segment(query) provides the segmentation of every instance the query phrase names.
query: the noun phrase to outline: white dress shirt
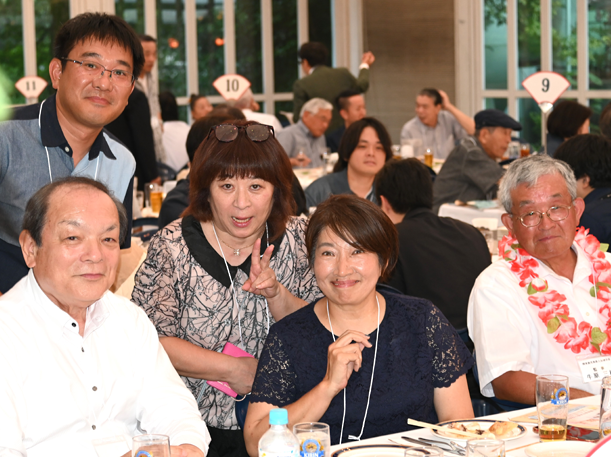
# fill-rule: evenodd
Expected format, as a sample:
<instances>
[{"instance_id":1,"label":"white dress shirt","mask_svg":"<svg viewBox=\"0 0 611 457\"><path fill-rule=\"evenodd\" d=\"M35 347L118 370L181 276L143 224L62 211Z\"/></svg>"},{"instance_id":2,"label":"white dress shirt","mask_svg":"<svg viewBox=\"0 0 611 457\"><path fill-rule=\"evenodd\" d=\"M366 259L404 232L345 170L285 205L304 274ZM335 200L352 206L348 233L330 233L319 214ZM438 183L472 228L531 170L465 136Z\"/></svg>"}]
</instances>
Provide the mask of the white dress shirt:
<instances>
[{"instance_id":1,"label":"white dress shirt","mask_svg":"<svg viewBox=\"0 0 611 457\"><path fill-rule=\"evenodd\" d=\"M277 117L271 114L259 112L255 112L249 109L243 109L242 111L244 115L248 121L255 121L265 125L269 125L273 127L275 132L276 133L284 129Z\"/></svg>"},{"instance_id":2,"label":"white dress shirt","mask_svg":"<svg viewBox=\"0 0 611 457\"><path fill-rule=\"evenodd\" d=\"M492 381L508 371L522 371L535 374L560 374L569 376L569 386L595 394L600 393L600 382L584 382L574 353L555 340L553 334L548 334L544 323L538 316L540 309L529 302L526 287L520 287L517 277L510 269L510 263L500 258L479 275L470 296L467 319L469 334L475 345L480 387L483 395L489 397L494 396ZM573 248L577 253L577 262L572 282L554 272L542 262L536 270L540 278L547 280L549 288L565 296L570 316L578 322L586 321L594 327L605 328L606 319L597 313L602 303L590 295L591 284L588 277L592 274L591 263L579 247L573 243ZM593 355L587 348L578 355ZM606 254L607 260L611 260L611 254Z\"/></svg>"},{"instance_id":3,"label":"white dress shirt","mask_svg":"<svg viewBox=\"0 0 611 457\"><path fill-rule=\"evenodd\" d=\"M186 147L186 142L188 134L190 130L190 126L183 121L166 121L163 125L163 143L166 153L166 158L165 163L177 172L187 165L189 159Z\"/></svg>"},{"instance_id":4,"label":"white dress shirt","mask_svg":"<svg viewBox=\"0 0 611 457\"><path fill-rule=\"evenodd\" d=\"M158 340L155 329L144 312L126 299L108 292L88 308L84 336L80 337L78 323L44 295L31 271L0 300L0 456L28 456L97 457L92 440L124 436L131 447L131 437L147 432L169 435L171 445L193 444L206 453L210 438L192 395L183 384Z\"/></svg>"}]
</instances>

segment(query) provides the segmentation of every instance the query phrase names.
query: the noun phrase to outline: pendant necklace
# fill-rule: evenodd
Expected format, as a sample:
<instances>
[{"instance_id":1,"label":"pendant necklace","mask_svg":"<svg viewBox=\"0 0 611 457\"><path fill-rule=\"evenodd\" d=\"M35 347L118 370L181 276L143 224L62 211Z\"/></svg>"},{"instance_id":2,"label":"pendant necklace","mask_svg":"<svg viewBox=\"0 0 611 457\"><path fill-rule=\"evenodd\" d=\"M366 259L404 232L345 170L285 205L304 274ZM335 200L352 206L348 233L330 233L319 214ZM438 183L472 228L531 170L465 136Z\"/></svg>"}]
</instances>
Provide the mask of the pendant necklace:
<instances>
[{"instance_id":1,"label":"pendant necklace","mask_svg":"<svg viewBox=\"0 0 611 457\"><path fill-rule=\"evenodd\" d=\"M240 250L242 249L246 249L254 245L254 242L250 245L238 248L235 248L227 244L225 241L221 240L222 243L228 247L233 250L233 255L236 256L240 256Z\"/></svg>"}]
</instances>

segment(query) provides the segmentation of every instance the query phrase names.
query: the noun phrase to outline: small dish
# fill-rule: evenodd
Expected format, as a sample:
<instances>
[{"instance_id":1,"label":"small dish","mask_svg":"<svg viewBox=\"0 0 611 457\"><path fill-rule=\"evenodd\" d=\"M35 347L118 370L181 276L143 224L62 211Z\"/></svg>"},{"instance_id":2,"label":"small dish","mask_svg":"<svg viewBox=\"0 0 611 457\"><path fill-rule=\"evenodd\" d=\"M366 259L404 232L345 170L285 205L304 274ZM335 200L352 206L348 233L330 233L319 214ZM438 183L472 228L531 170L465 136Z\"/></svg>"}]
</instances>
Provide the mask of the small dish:
<instances>
[{"instance_id":1,"label":"small dish","mask_svg":"<svg viewBox=\"0 0 611 457\"><path fill-rule=\"evenodd\" d=\"M551 442L539 443L524 449L525 454L530 457L585 457L588 453L595 445L595 443L572 441L559 441L557 442Z\"/></svg>"},{"instance_id":2,"label":"small dish","mask_svg":"<svg viewBox=\"0 0 611 457\"><path fill-rule=\"evenodd\" d=\"M473 419L475 420L463 420L443 422L437 425L449 428L450 424L455 423L473 423L475 422L480 424L482 430L487 430L497 421L491 420L480 419L482 420ZM433 434L441 438L449 440L453 440L458 442L465 443L469 438L452 433L450 428L447 432L440 430L430 430ZM525 434L526 430L522 425L518 425L518 427L514 429L510 437L502 438L496 438L505 441L517 439Z\"/></svg>"}]
</instances>

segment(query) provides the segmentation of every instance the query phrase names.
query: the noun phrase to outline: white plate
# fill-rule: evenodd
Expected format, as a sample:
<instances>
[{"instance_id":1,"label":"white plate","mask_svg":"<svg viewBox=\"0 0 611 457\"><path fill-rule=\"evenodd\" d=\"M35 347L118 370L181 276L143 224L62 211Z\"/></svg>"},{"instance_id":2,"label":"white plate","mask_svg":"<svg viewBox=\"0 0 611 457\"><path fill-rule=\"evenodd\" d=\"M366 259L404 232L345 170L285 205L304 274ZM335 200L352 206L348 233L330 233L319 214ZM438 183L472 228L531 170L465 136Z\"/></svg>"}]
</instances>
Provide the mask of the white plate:
<instances>
[{"instance_id":1,"label":"white plate","mask_svg":"<svg viewBox=\"0 0 611 457\"><path fill-rule=\"evenodd\" d=\"M410 446L392 445L385 445L381 444L379 445L358 445L346 447L338 450L332 454L332 457L403 457L405 452Z\"/></svg>"},{"instance_id":2,"label":"white plate","mask_svg":"<svg viewBox=\"0 0 611 457\"><path fill-rule=\"evenodd\" d=\"M539 443L523 449L527 456L532 457L585 457L588 453L595 445L595 443L582 442L576 441L563 441L559 442L555 442Z\"/></svg>"},{"instance_id":3,"label":"white plate","mask_svg":"<svg viewBox=\"0 0 611 457\"><path fill-rule=\"evenodd\" d=\"M467 420L449 421L438 424L438 425L446 427L453 423L471 423L476 422L480 424L482 430L487 430L497 421L493 420L479 420L475 419L473 420ZM465 442L471 438L464 437L460 437L454 434L450 435L451 430L447 431L450 432L447 434L442 431L434 430L430 430L434 435L438 437L459 442ZM526 429L521 425L517 425L519 426L512 431L513 435L509 437L502 438L503 441L513 440L518 438L522 436L526 433Z\"/></svg>"}]
</instances>

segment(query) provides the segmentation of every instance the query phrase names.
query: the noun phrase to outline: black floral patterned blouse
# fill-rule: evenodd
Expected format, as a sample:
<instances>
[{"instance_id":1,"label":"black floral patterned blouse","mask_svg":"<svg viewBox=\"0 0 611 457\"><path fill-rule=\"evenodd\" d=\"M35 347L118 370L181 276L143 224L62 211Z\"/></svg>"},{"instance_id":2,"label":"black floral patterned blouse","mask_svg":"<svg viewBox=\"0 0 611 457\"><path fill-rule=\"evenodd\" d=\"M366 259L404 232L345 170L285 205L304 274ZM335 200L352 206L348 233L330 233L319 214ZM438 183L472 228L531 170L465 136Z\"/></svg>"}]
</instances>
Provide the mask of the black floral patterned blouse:
<instances>
[{"instance_id":1,"label":"black floral patterned blouse","mask_svg":"<svg viewBox=\"0 0 611 457\"><path fill-rule=\"evenodd\" d=\"M215 251L205 237L199 222L191 215L167 225L151 241L146 258L136 276L132 300L144 309L156 327L160 336L174 336L210 350L220 352L226 343L230 342L259 358L270 326L275 322L268 310L264 298L242 290L242 286L248 278L251 260L249 256L241 266L229 268L234 283L235 305L232 298L231 283L223 258ZM295 296L309 302L322 295L308 264L304 238L306 223L303 219L291 218L283 235L273 242L275 246L270 263L279 281ZM234 411L234 399L207 384L201 379L181 377L196 398L204 421L210 426L223 429L238 429Z\"/></svg>"}]
</instances>

